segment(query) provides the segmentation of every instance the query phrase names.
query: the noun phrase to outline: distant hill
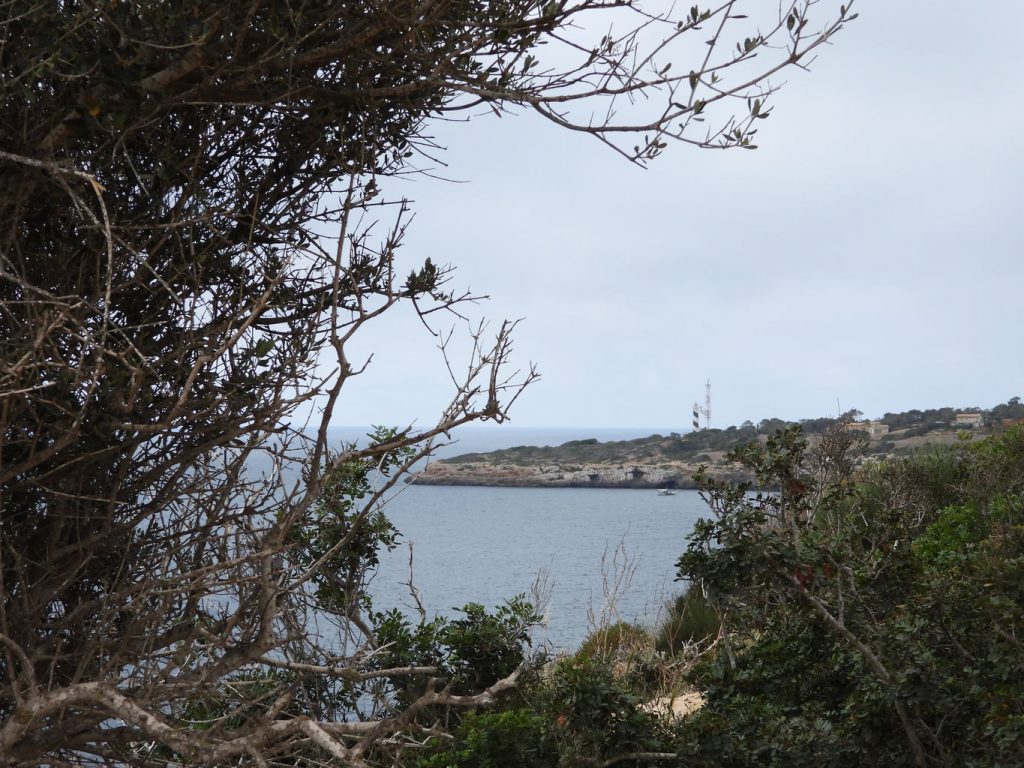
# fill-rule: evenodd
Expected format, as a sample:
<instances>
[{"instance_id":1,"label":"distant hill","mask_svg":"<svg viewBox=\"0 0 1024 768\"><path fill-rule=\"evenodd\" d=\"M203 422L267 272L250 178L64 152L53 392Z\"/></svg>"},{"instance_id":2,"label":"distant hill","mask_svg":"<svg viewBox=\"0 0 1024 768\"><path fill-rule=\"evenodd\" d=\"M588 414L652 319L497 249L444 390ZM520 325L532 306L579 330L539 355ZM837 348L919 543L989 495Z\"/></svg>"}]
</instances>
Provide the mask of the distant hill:
<instances>
[{"instance_id":1,"label":"distant hill","mask_svg":"<svg viewBox=\"0 0 1024 768\"><path fill-rule=\"evenodd\" d=\"M1013 423L1024 422L1024 405L1017 396L990 409L970 408L946 408L889 413L876 420L861 420L859 411L850 411L837 418L819 418L790 422L773 418L721 429L709 429L683 434L656 435L631 440L604 442L593 439L574 440L555 447L520 446L486 453L470 453L434 462L415 480L418 484L566 487L692 488L691 474L703 463L718 477L743 479L724 457L730 450L798 423L811 440L840 421L866 436L861 461L908 454L923 445L954 443L964 431L986 435Z\"/></svg>"}]
</instances>

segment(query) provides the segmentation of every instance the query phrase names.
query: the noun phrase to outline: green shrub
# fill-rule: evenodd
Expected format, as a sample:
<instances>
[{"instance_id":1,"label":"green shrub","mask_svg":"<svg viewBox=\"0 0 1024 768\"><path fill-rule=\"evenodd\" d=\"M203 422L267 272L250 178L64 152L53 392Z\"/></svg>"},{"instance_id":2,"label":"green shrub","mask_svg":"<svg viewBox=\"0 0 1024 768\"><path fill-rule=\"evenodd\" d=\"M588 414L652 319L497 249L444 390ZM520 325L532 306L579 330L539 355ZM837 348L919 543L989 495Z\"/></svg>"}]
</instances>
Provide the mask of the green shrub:
<instances>
[{"instance_id":1,"label":"green shrub","mask_svg":"<svg viewBox=\"0 0 1024 768\"><path fill-rule=\"evenodd\" d=\"M977 504L947 507L940 512L938 519L931 523L920 538L914 542L913 549L923 563L931 565L940 565L961 553L981 538L986 528L984 516Z\"/></svg>"},{"instance_id":2,"label":"green shrub","mask_svg":"<svg viewBox=\"0 0 1024 768\"><path fill-rule=\"evenodd\" d=\"M754 495L720 482L705 482L704 491L716 515L697 524L689 549L680 559L680 576L706 585L716 602L729 608L728 652L706 656L689 672L690 681L705 694L706 706L686 722L675 751L690 768L793 768L852 765L879 768L939 765L1002 768L1021 765L1024 752L1024 678L1021 674L1021 643L1024 627L1024 432L1010 430L979 442L917 452L911 458L881 462L852 477L827 475L800 447L799 436L782 433L739 456L758 473L763 486L783 488L782 493Z\"/></svg>"},{"instance_id":3,"label":"green shrub","mask_svg":"<svg viewBox=\"0 0 1024 768\"><path fill-rule=\"evenodd\" d=\"M663 751L666 745L656 717L641 708L642 698L628 681L617 676L611 665L604 661L569 659L559 665L557 673L541 695L544 708L551 718L551 732L561 757L559 765L572 766L602 765L613 755L649 751Z\"/></svg>"},{"instance_id":4,"label":"green shrub","mask_svg":"<svg viewBox=\"0 0 1024 768\"><path fill-rule=\"evenodd\" d=\"M688 644L702 641L718 634L721 625L720 617L716 609L707 599L701 589L691 589L672 600L667 607L668 614L657 630L655 640L656 648L667 654L675 654Z\"/></svg>"},{"instance_id":5,"label":"green shrub","mask_svg":"<svg viewBox=\"0 0 1024 768\"><path fill-rule=\"evenodd\" d=\"M636 753L666 752L671 749L671 732L652 714L643 710L641 698L627 680L620 679L606 659L583 659L572 657L557 664L551 679L530 684L519 702L498 711L470 713L463 718L449 740L431 742L430 751L411 762L417 768L565 768L621 764L625 768L653 767L656 763L635 760Z\"/></svg>"},{"instance_id":6,"label":"green shrub","mask_svg":"<svg viewBox=\"0 0 1024 768\"><path fill-rule=\"evenodd\" d=\"M503 711L470 713L461 722L453 735L453 741L447 749L424 756L414 763L415 768L520 768L524 766L556 765L556 757L548 731L546 718L530 709L515 708Z\"/></svg>"},{"instance_id":7,"label":"green shrub","mask_svg":"<svg viewBox=\"0 0 1024 768\"><path fill-rule=\"evenodd\" d=\"M651 637L646 629L638 625L625 622L618 622L609 626L600 628L591 633L577 651L576 658L581 660L588 659L610 659L628 655L651 643Z\"/></svg>"}]
</instances>

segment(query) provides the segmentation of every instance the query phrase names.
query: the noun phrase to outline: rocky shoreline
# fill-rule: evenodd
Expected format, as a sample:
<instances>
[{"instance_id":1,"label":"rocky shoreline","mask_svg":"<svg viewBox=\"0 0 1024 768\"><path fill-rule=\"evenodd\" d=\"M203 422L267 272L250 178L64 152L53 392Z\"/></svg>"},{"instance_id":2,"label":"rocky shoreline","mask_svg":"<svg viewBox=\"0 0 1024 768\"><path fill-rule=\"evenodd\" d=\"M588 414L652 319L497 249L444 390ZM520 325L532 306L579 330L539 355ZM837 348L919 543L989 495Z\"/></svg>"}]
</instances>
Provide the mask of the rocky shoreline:
<instances>
[{"instance_id":1,"label":"rocky shoreline","mask_svg":"<svg viewBox=\"0 0 1024 768\"><path fill-rule=\"evenodd\" d=\"M412 480L418 485L453 486L576 488L677 489L696 489L692 477L700 465L686 462L662 462L655 464L630 463L626 464L546 464L526 465L480 461L455 463L443 462L432 463ZM745 480L744 476L734 470L719 466L708 466L709 475L720 479Z\"/></svg>"}]
</instances>

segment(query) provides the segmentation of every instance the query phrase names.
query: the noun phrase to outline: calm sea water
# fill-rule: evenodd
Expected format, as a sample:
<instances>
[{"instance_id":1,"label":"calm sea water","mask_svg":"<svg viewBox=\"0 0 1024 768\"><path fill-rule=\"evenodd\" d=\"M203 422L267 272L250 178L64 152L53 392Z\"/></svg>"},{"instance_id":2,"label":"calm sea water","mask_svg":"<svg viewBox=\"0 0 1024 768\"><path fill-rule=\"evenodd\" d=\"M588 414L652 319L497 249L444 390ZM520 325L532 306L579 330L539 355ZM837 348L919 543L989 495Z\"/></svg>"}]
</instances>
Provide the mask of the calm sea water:
<instances>
[{"instance_id":1,"label":"calm sea water","mask_svg":"<svg viewBox=\"0 0 1024 768\"><path fill-rule=\"evenodd\" d=\"M409 579L409 544L414 552L413 581L429 614L456 616L458 608L472 601L491 608L518 594L528 593L540 577L550 598L544 608L546 623L534 638L552 650L576 648L597 622L625 620L654 625L666 601L684 589L675 579L675 564L697 519L708 512L695 491L679 491L675 496L658 496L654 490L598 489L549 489L413 486L402 487L386 504L386 513L401 532L400 547L384 554L371 586L376 608L401 608L412 612L413 603L405 584ZM552 446L579 439L626 440L657 433L668 434L671 429L543 429L505 427L463 427L452 436L459 441L438 451L437 458L525 445ZM336 428L330 433L334 442L364 441L366 427Z\"/></svg>"},{"instance_id":2,"label":"calm sea water","mask_svg":"<svg viewBox=\"0 0 1024 768\"><path fill-rule=\"evenodd\" d=\"M471 601L493 606L516 594L529 593L539 574L546 579L550 598L545 608L546 624L536 639L553 649L575 649L600 617L653 624L667 599L681 591L682 585L675 581L675 564L697 519L708 511L695 491L680 491L674 496L659 496L652 490L595 489L550 489L412 486L405 489L387 505L387 514L402 533L403 546L384 556L371 588L377 607L412 607L407 587L409 543L413 545L413 579L429 614L456 615L455 609Z\"/></svg>"}]
</instances>

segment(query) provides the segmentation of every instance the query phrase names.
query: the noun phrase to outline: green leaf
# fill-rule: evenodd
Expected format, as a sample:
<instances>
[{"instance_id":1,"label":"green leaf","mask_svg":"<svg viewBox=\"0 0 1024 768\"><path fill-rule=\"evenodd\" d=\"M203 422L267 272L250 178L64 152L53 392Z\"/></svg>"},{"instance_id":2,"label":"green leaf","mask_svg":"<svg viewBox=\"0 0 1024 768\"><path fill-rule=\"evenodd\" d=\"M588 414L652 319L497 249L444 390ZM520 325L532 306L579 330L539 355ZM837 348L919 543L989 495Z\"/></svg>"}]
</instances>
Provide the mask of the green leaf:
<instances>
[{"instance_id":1,"label":"green leaf","mask_svg":"<svg viewBox=\"0 0 1024 768\"><path fill-rule=\"evenodd\" d=\"M274 341L270 339L260 339L253 348L253 354L257 357L262 358L269 354L274 349Z\"/></svg>"}]
</instances>

